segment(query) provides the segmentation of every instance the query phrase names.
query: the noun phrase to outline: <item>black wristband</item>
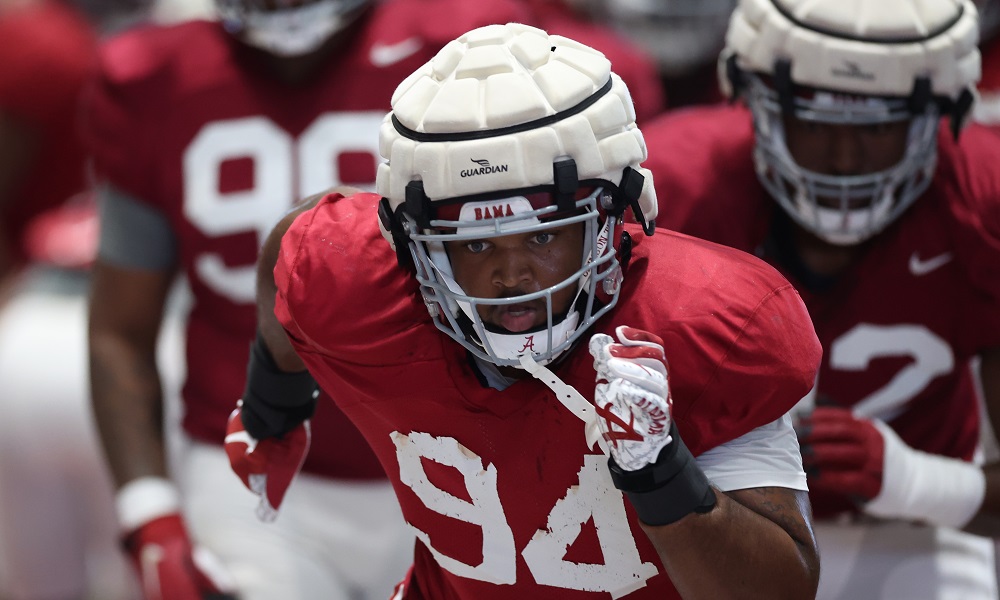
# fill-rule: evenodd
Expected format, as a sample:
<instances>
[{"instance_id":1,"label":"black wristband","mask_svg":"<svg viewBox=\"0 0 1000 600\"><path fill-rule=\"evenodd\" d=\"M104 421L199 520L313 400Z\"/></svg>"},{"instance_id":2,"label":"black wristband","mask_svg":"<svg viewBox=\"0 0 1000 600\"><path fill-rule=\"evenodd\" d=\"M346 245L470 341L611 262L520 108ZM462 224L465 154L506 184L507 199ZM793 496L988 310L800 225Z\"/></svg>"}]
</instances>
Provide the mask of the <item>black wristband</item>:
<instances>
[{"instance_id":1,"label":"black wristband","mask_svg":"<svg viewBox=\"0 0 1000 600\"><path fill-rule=\"evenodd\" d=\"M706 513L716 506L716 496L705 475L680 437L675 423L671 423L670 432L672 440L660 453L656 462L636 471L625 471L609 456L609 467L612 479L616 487L625 493L634 507L641 521L649 525L666 525L677 521L691 513Z\"/></svg>"},{"instance_id":2,"label":"black wristband","mask_svg":"<svg viewBox=\"0 0 1000 600\"><path fill-rule=\"evenodd\" d=\"M283 371L277 366L259 333L251 345L247 373L247 381L243 396L242 422L246 431L257 440L281 436L293 429L314 413L319 391L317 384L308 371L288 373Z\"/></svg>"}]
</instances>

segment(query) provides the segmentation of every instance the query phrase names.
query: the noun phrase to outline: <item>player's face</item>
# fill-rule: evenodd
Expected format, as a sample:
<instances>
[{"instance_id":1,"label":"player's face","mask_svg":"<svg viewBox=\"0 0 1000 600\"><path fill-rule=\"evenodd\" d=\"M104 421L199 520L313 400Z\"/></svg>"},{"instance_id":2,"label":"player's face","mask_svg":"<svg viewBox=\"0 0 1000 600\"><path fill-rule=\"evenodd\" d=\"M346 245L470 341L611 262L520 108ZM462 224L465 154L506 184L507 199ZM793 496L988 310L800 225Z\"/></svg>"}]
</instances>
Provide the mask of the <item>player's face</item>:
<instances>
[{"instance_id":1,"label":"player's face","mask_svg":"<svg viewBox=\"0 0 1000 600\"><path fill-rule=\"evenodd\" d=\"M831 176L849 176L869 174L885 170L894 166L902 159L907 141L910 121L902 121L864 125L831 124L786 117L784 123L788 150L798 165L811 171Z\"/></svg>"},{"instance_id":2,"label":"player's face","mask_svg":"<svg viewBox=\"0 0 1000 600\"><path fill-rule=\"evenodd\" d=\"M227 18L237 22L229 30L254 52L272 74L289 83L301 83L310 79L320 67L326 64L330 56L349 39L349 34L354 24L371 5L370 0L217 0L226 23ZM233 17L227 8L242 1L253 8Z\"/></svg>"},{"instance_id":3,"label":"player's face","mask_svg":"<svg viewBox=\"0 0 1000 600\"><path fill-rule=\"evenodd\" d=\"M520 296L540 291L563 282L581 267L584 230L583 224L577 223L547 230L460 242L448 242L446 246L456 281L469 296L491 299ZM513 332L521 332L542 326L547 322L546 303L543 298L529 302L511 305L478 306L479 315L485 323ZM567 311L576 293L575 285L553 293L553 311L556 316Z\"/></svg>"},{"instance_id":4,"label":"player's face","mask_svg":"<svg viewBox=\"0 0 1000 600\"><path fill-rule=\"evenodd\" d=\"M910 122L901 121L868 125L845 125L821 123L790 117L784 120L787 146L792 156L800 166L809 170L828 175L846 176L867 174L890 168L899 162L904 153Z\"/></svg>"}]
</instances>

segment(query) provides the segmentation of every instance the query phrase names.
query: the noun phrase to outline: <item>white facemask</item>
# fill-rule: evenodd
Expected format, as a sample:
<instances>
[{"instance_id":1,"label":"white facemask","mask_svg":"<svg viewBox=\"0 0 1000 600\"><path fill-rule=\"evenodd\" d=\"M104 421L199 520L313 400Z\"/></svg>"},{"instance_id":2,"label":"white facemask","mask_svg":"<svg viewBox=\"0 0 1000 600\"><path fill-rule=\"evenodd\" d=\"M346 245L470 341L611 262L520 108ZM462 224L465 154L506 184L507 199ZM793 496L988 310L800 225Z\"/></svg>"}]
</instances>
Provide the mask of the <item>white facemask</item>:
<instances>
[{"instance_id":1,"label":"white facemask","mask_svg":"<svg viewBox=\"0 0 1000 600\"><path fill-rule=\"evenodd\" d=\"M303 56L316 50L331 37L351 24L362 13L357 9L364 4L364 0L352 0L348 2L332 0L321 0L303 6L266 11L262 10L253 10L238 14L226 10L222 11L223 26L231 33L239 34L245 43L277 56L286 57Z\"/></svg>"}]
</instances>

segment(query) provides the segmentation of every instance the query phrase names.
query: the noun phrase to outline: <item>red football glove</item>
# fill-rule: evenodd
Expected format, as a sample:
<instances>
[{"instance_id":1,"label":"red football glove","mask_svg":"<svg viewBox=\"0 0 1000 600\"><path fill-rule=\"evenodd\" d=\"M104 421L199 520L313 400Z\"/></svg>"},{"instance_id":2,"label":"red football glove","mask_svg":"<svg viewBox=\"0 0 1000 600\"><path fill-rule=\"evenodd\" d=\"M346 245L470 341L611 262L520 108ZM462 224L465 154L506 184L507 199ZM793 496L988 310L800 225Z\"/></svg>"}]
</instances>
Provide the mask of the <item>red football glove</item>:
<instances>
[{"instance_id":1,"label":"red football glove","mask_svg":"<svg viewBox=\"0 0 1000 600\"><path fill-rule=\"evenodd\" d=\"M229 418L225 440L225 450L229 458L232 469L252 492L261 498L256 512L259 519L268 522L273 521L290 484L301 468L308 452L311 440L310 423L307 418L283 436L257 440L245 430L242 420L242 400Z\"/></svg>"},{"instance_id":2,"label":"red football glove","mask_svg":"<svg viewBox=\"0 0 1000 600\"><path fill-rule=\"evenodd\" d=\"M796 426L803 459L803 465L809 477L809 484L812 491L846 496L855 502L866 502L878 496L882 489L885 445L883 436L870 420L857 418L848 409L833 407L817 407L809 416L802 419Z\"/></svg>"},{"instance_id":3,"label":"red football glove","mask_svg":"<svg viewBox=\"0 0 1000 600\"><path fill-rule=\"evenodd\" d=\"M203 548L193 549L179 514L174 513L156 518L137 528L125 537L124 544L140 577L145 600L201 600L231 598L232 585L217 558Z\"/></svg>"}]
</instances>

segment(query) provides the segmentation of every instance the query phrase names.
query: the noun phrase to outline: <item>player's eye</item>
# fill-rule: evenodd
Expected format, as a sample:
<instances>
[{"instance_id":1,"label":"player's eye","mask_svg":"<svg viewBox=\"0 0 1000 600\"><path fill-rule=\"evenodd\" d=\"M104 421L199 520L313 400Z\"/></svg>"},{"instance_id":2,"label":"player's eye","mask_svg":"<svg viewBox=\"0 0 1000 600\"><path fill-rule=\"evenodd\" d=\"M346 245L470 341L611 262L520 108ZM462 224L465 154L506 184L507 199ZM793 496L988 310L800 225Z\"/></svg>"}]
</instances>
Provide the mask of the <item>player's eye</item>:
<instances>
[{"instance_id":1,"label":"player's eye","mask_svg":"<svg viewBox=\"0 0 1000 600\"><path fill-rule=\"evenodd\" d=\"M533 240L536 244L543 245L550 243L555 237L554 233L550 231L544 231L538 233L533 236Z\"/></svg>"},{"instance_id":2,"label":"player's eye","mask_svg":"<svg viewBox=\"0 0 1000 600\"><path fill-rule=\"evenodd\" d=\"M484 251L489 247L489 243L483 240L476 240L465 243L465 248L471 253L476 254L480 253Z\"/></svg>"}]
</instances>

